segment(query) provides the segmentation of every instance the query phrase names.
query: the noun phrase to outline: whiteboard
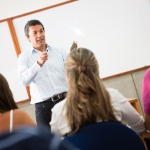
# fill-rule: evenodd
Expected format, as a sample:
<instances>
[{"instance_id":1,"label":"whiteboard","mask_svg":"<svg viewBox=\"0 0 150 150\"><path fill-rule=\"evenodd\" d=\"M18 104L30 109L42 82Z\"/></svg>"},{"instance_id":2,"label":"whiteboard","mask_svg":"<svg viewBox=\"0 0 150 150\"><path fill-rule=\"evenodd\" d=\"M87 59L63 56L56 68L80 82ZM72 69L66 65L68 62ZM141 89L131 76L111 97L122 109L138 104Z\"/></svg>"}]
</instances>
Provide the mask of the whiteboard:
<instances>
[{"instance_id":1,"label":"whiteboard","mask_svg":"<svg viewBox=\"0 0 150 150\"><path fill-rule=\"evenodd\" d=\"M55 5L61 3L65 1L70 1L68 0L31 0L33 1L29 0L0 0L0 20L13 17L19 15L34 11L50 6Z\"/></svg>"},{"instance_id":2,"label":"whiteboard","mask_svg":"<svg viewBox=\"0 0 150 150\"><path fill-rule=\"evenodd\" d=\"M150 65L150 11L149 0L80 0L75 2L74 2L54 8L20 18L14 19L13 22L20 45L21 51L25 51L27 49L31 46L29 42L25 39L24 31L24 27L27 21L31 19L37 19L41 21L45 26L46 38L47 43L50 44L63 47L69 52L69 50L73 41L77 41L79 47L85 47L93 51L95 54L99 63L100 69L100 75L102 78L121 73L149 65Z\"/></svg>"},{"instance_id":3,"label":"whiteboard","mask_svg":"<svg viewBox=\"0 0 150 150\"><path fill-rule=\"evenodd\" d=\"M28 99L28 95L25 87L20 84L18 79L17 70L17 57L15 52L15 48L13 44L13 43L8 26L7 22L2 22L4 23L0 23L0 34L1 32L0 41L0 72L7 80L14 97L14 98L16 102L19 101Z\"/></svg>"}]
</instances>

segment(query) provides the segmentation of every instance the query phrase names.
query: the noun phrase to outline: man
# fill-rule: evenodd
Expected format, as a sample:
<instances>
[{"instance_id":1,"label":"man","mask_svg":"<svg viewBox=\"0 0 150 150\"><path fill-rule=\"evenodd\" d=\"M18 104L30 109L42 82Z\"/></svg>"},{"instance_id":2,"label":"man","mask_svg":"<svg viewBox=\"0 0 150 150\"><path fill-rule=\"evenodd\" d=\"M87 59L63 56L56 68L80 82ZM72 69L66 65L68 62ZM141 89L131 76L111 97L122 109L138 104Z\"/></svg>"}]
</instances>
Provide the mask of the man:
<instances>
[{"instance_id":1,"label":"man","mask_svg":"<svg viewBox=\"0 0 150 150\"><path fill-rule=\"evenodd\" d=\"M18 64L19 79L21 83L25 86L29 86L30 84L31 104L35 104L35 109L36 121L39 128L41 128L44 126L50 128L49 121L50 123L51 117L51 110L55 104L59 102L65 98L67 89L67 85L65 77L65 66L64 66L67 53L63 49L57 48L53 46L49 46L45 41L45 32L43 24L38 20L31 20L26 23L24 30L26 37L32 45L32 48L23 52L19 55L17 64Z\"/></svg>"}]
</instances>

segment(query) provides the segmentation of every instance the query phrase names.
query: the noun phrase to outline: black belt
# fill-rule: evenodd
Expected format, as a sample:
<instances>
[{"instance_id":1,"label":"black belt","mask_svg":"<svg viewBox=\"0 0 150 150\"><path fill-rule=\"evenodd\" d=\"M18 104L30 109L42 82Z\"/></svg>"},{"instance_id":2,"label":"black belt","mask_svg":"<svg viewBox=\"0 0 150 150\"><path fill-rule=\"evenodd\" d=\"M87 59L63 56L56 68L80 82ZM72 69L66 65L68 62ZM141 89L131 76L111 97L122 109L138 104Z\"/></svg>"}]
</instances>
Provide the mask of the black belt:
<instances>
[{"instance_id":1,"label":"black belt","mask_svg":"<svg viewBox=\"0 0 150 150\"><path fill-rule=\"evenodd\" d=\"M45 102L50 102L48 101L57 102L59 100L65 99L67 92L64 92L59 94L52 96L54 97L50 97L48 100L42 101Z\"/></svg>"}]
</instances>

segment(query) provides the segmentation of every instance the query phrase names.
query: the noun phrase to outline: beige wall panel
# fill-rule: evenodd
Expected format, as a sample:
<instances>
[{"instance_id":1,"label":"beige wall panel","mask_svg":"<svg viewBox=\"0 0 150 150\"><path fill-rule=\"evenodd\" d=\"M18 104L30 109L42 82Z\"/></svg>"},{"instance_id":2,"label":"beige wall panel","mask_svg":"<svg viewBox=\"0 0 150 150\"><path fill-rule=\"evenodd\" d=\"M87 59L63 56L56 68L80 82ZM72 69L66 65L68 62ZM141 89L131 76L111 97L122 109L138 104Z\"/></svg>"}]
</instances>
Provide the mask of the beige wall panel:
<instances>
[{"instance_id":1,"label":"beige wall panel","mask_svg":"<svg viewBox=\"0 0 150 150\"><path fill-rule=\"evenodd\" d=\"M104 81L102 82L104 83L106 87L111 88L119 89L117 90L125 96L125 97L130 98L138 98L138 96L135 89L134 83L132 79L132 77L129 73L128 75L124 75L119 77L112 78Z\"/></svg>"}]
</instances>

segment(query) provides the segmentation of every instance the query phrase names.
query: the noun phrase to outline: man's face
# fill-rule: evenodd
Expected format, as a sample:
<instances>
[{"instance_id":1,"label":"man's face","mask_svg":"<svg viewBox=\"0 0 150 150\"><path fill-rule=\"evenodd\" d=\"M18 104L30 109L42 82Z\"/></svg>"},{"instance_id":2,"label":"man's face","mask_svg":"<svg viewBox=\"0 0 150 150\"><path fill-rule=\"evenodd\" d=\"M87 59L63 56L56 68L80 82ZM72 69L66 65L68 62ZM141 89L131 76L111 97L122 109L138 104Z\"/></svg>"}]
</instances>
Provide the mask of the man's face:
<instances>
[{"instance_id":1,"label":"man's face","mask_svg":"<svg viewBox=\"0 0 150 150\"><path fill-rule=\"evenodd\" d=\"M45 46L45 33L41 25L37 25L33 26L30 26L29 29L29 34L28 32L29 36L27 36L27 39L32 43L33 47L37 49L38 50L44 46Z\"/></svg>"}]
</instances>

